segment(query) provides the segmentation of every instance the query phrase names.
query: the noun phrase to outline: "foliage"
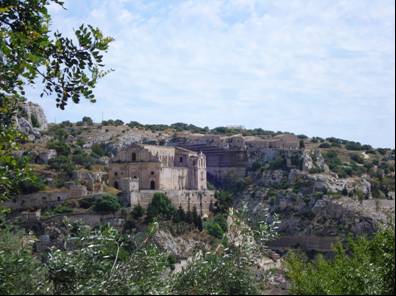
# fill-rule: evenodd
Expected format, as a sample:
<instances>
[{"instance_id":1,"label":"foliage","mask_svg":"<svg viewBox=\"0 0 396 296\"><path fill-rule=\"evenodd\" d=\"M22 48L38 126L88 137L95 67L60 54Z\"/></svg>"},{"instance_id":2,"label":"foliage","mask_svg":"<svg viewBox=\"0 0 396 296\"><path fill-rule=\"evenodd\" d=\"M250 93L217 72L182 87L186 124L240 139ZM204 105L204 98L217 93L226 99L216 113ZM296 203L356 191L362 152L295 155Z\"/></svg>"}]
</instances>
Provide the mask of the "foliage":
<instances>
[{"instance_id":1,"label":"foliage","mask_svg":"<svg viewBox=\"0 0 396 296\"><path fill-rule=\"evenodd\" d=\"M268 169L273 170L286 170L287 168L287 163L286 158L284 155L280 155L275 158L276 159L271 160L268 164Z\"/></svg>"},{"instance_id":2,"label":"foliage","mask_svg":"<svg viewBox=\"0 0 396 296\"><path fill-rule=\"evenodd\" d=\"M66 242L66 250L53 249L49 255L48 265L49 277L53 284L55 294L113 294L132 295L165 294L167 285L162 276L168 264L168 256L151 243L148 233L143 241L127 241L114 229L106 227L96 231L83 230L79 229L77 233L69 237ZM127 248L131 243L136 246L133 248Z\"/></svg>"},{"instance_id":3,"label":"foliage","mask_svg":"<svg viewBox=\"0 0 396 296\"><path fill-rule=\"evenodd\" d=\"M18 144L26 140L15 128L15 123L14 119L19 105L24 99L26 84L39 85L44 89L41 95L55 95L58 108L64 109L69 99L77 104L82 96L94 102L93 90L99 78L103 77L107 72L100 69L104 67L101 54L106 51L112 39L104 36L99 30L90 26L81 26L76 32L77 45L72 39L64 38L60 32L51 33L49 26L51 19L47 9L50 4L63 5L62 1L54 0L20 1L10 0L2 0L0 4L0 71L1 75L0 84L0 202L18 193L18 184L29 179L32 175L26 161L17 160L13 154L18 148Z\"/></svg>"},{"instance_id":4,"label":"foliage","mask_svg":"<svg viewBox=\"0 0 396 296\"><path fill-rule=\"evenodd\" d=\"M21 183L28 181L32 177L32 173L26 164L28 163L26 158L16 159L13 154L19 149L19 144L21 141L26 139L23 135L14 128L12 119L17 109L15 101L5 97L1 97L1 91L0 93L0 203L17 194ZM0 205L0 213L3 211Z\"/></svg>"},{"instance_id":5,"label":"foliage","mask_svg":"<svg viewBox=\"0 0 396 296\"><path fill-rule=\"evenodd\" d=\"M95 203L94 209L96 212L105 213L111 213L115 212L121 208L121 205L117 197L109 193L106 193L101 196L103 197L98 198Z\"/></svg>"},{"instance_id":6,"label":"foliage","mask_svg":"<svg viewBox=\"0 0 396 296\"><path fill-rule=\"evenodd\" d=\"M37 78L41 77L44 88L42 95L56 94L57 106L63 110L69 99L76 103L80 101L80 96L83 96L91 101L95 101L92 91L98 80L108 72L102 70L102 53L107 51L111 38L104 37L100 30L91 26L81 25L75 32L75 40L66 38L59 32L51 33L49 27L51 18L48 13L48 6L52 4L63 5L63 1L55 0L21 1L3 0L0 5L0 31L1 35L0 44L1 57L0 62L0 72L3 78L0 82L1 96L20 96L25 94L23 86L27 83L34 84L38 82Z\"/></svg>"},{"instance_id":7,"label":"foliage","mask_svg":"<svg viewBox=\"0 0 396 296\"><path fill-rule=\"evenodd\" d=\"M192 213L192 224L200 231L204 230L203 229L203 222L201 217L198 213L197 209L194 205Z\"/></svg>"},{"instance_id":8,"label":"foliage","mask_svg":"<svg viewBox=\"0 0 396 296\"><path fill-rule=\"evenodd\" d=\"M79 201L79 206L84 209L87 209L93 206L94 206L96 201L94 197L89 197L81 199Z\"/></svg>"},{"instance_id":9,"label":"foliage","mask_svg":"<svg viewBox=\"0 0 396 296\"><path fill-rule=\"evenodd\" d=\"M236 248L225 250L224 254L218 255L211 253L203 255L199 254L188 267L176 276L172 291L174 295L210 295L214 294L225 295L257 295L258 291L254 281L254 276L249 267L248 261L245 256Z\"/></svg>"},{"instance_id":10,"label":"foliage","mask_svg":"<svg viewBox=\"0 0 396 296\"><path fill-rule=\"evenodd\" d=\"M35 128L39 128L40 126L40 125L37 118L35 114L32 113L31 116L31 122L33 127Z\"/></svg>"},{"instance_id":11,"label":"foliage","mask_svg":"<svg viewBox=\"0 0 396 296\"><path fill-rule=\"evenodd\" d=\"M85 125L92 126L94 123L92 119L89 117L85 116L82 118L82 122L84 126Z\"/></svg>"},{"instance_id":12,"label":"foliage","mask_svg":"<svg viewBox=\"0 0 396 296\"><path fill-rule=\"evenodd\" d=\"M64 156L69 156L71 152L71 147L63 141L61 140L56 140L54 141L49 141L48 144L48 148L56 150L57 154L57 155Z\"/></svg>"},{"instance_id":13,"label":"foliage","mask_svg":"<svg viewBox=\"0 0 396 296\"><path fill-rule=\"evenodd\" d=\"M74 164L69 157L62 155L54 157L48 161L48 164L50 168L59 172L61 172L61 174L64 178L69 179L71 178L75 169L75 165Z\"/></svg>"},{"instance_id":14,"label":"foliage","mask_svg":"<svg viewBox=\"0 0 396 296\"><path fill-rule=\"evenodd\" d=\"M361 144L357 142L348 142L345 146L346 149L349 150L356 150L354 151L365 150L363 149Z\"/></svg>"},{"instance_id":15,"label":"foliage","mask_svg":"<svg viewBox=\"0 0 396 296\"><path fill-rule=\"evenodd\" d=\"M87 154L84 150L80 149L75 149L73 152L72 159L73 163L79 165L80 165L88 169L95 163L95 161L91 155Z\"/></svg>"},{"instance_id":16,"label":"foliage","mask_svg":"<svg viewBox=\"0 0 396 296\"><path fill-rule=\"evenodd\" d=\"M329 148L332 146L330 144L325 142L326 143L321 143L319 146L319 148Z\"/></svg>"},{"instance_id":17,"label":"foliage","mask_svg":"<svg viewBox=\"0 0 396 296\"><path fill-rule=\"evenodd\" d=\"M176 211L173 216L173 219L172 219L174 223L179 223L184 221L185 223L186 219L186 214L184 210L181 206L181 204L178 209Z\"/></svg>"},{"instance_id":18,"label":"foliage","mask_svg":"<svg viewBox=\"0 0 396 296\"><path fill-rule=\"evenodd\" d=\"M40 176L32 175L31 177L24 180L20 183L19 188L21 189L17 190L24 194L28 194L37 192L43 190L45 186L43 181Z\"/></svg>"},{"instance_id":19,"label":"foliage","mask_svg":"<svg viewBox=\"0 0 396 296\"><path fill-rule=\"evenodd\" d=\"M256 270L255 259L262 257L262 245L269 237L274 238L274 232L276 226L263 227L261 232L250 228L246 222L247 214L247 209L245 204L240 211L230 210L229 215L231 222L228 235L222 239L227 246L219 245L214 252L203 253L199 252L188 266L181 272L175 276L172 292L175 294L198 295L210 295L214 294L225 295L234 295L259 294L254 272ZM216 223L218 231L222 231L221 227Z\"/></svg>"},{"instance_id":20,"label":"foliage","mask_svg":"<svg viewBox=\"0 0 396 296\"><path fill-rule=\"evenodd\" d=\"M228 213L229 208L232 206L233 202L233 198L231 193L226 191L216 191L215 193L215 197L216 201L214 207L214 212L217 213Z\"/></svg>"},{"instance_id":21,"label":"foliage","mask_svg":"<svg viewBox=\"0 0 396 296\"><path fill-rule=\"evenodd\" d=\"M360 164L363 164L364 163L364 159L363 158L360 154L352 153L350 155L351 160L352 160Z\"/></svg>"},{"instance_id":22,"label":"foliage","mask_svg":"<svg viewBox=\"0 0 396 296\"><path fill-rule=\"evenodd\" d=\"M92 152L92 156L96 157L97 158L104 156L109 156L111 155L111 151L109 147L106 145L102 143L94 143L91 148Z\"/></svg>"},{"instance_id":23,"label":"foliage","mask_svg":"<svg viewBox=\"0 0 396 296\"><path fill-rule=\"evenodd\" d=\"M117 119L118 120L106 120L102 121L102 125L107 126L121 126L125 123L121 120Z\"/></svg>"},{"instance_id":24,"label":"foliage","mask_svg":"<svg viewBox=\"0 0 396 296\"><path fill-rule=\"evenodd\" d=\"M24 236L22 232L13 232L8 228L0 229L0 294L5 295L43 294L47 292L50 286L47 277L46 269L36 257L32 255L32 248L33 238Z\"/></svg>"},{"instance_id":25,"label":"foliage","mask_svg":"<svg viewBox=\"0 0 396 296\"><path fill-rule=\"evenodd\" d=\"M132 121L127 124L130 128L135 128L133 127L140 128L144 126L140 123L136 121Z\"/></svg>"},{"instance_id":26,"label":"foliage","mask_svg":"<svg viewBox=\"0 0 396 296\"><path fill-rule=\"evenodd\" d=\"M147 208L146 215L147 221L151 222L155 220L155 219L164 220L170 220L175 212L176 210L169 199L165 194L161 193L154 193L152 201L149 204Z\"/></svg>"},{"instance_id":27,"label":"foliage","mask_svg":"<svg viewBox=\"0 0 396 296\"><path fill-rule=\"evenodd\" d=\"M144 208L139 204L135 206L134 207L131 213L131 214L134 219L139 219L143 217L145 212Z\"/></svg>"},{"instance_id":28,"label":"foliage","mask_svg":"<svg viewBox=\"0 0 396 296\"><path fill-rule=\"evenodd\" d=\"M220 225L213 220L209 220L204 223L204 228L210 235L219 239L222 239L224 235L224 231Z\"/></svg>"},{"instance_id":29,"label":"foliage","mask_svg":"<svg viewBox=\"0 0 396 296\"><path fill-rule=\"evenodd\" d=\"M320 256L313 262L308 262L299 253L292 253L288 256L287 263L287 274L292 283L291 293L303 295L335 295L339 294L350 295L363 295L386 294L393 295L395 292L395 244L394 227L377 232L372 239L362 237L355 239L350 238L348 242L348 247L346 250L340 243L335 247L335 259L327 260Z\"/></svg>"}]
</instances>

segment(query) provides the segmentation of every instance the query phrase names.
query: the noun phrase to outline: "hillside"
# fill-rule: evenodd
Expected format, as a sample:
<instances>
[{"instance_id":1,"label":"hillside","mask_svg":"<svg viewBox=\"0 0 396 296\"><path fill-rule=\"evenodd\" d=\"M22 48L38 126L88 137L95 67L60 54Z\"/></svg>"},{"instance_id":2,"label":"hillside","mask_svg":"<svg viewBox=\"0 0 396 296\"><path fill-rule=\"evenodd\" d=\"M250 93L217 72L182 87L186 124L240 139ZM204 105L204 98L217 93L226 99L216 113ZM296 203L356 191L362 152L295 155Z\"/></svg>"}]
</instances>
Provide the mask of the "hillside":
<instances>
[{"instance_id":1,"label":"hillside","mask_svg":"<svg viewBox=\"0 0 396 296\"><path fill-rule=\"evenodd\" d=\"M180 208L159 224L159 229L154 238L155 244L172 256L179 271L200 251L218 251L221 236L226 233L227 239L238 245L244 231L233 224L232 215L227 217L229 207L240 211L247 210L246 229L257 233L262 222L271 223L276 222L278 237L272 236L265 239L271 248L252 255L251 259L258 267L260 278L266 279L264 289L284 293L288 285L283 275L282 256L291 249L300 249L310 256L318 253L331 254L333 244L338 241L344 241L348 235L367 235L375 233L381 225L391 223L394 216L395 200L395 151L391 149L376 149L368 145L334 138L322 139L287 133L266 131L261 129L223 128L208 129L180 123L172 125L143 125L136 122L125 124L118 119L95 124L88 116L76 123L64 122L57 124L47 124L41 108L30 103L19 116L20 130L28 136L17 156L27 159L36 175L35 181L20 185L20 193L6 204L12 210L7 218L9 222L31 231L39 237L34 246L40 253L51 247L62 247L68 235L67 223L85 223L96 229L107 223L127 235L142 235L149 226L148 213L138 207L131 207L122 198L124 192L109 181L109 165L116 154L135 143L162 146L175 146L205 153L208 184L209 189L216 190L216 200L209 215L200 217L196 214L196 210L184 212ZM275 275L268 277L268 270L276 270Z\"/></svg>"},{"instance_id":2,"label":"hillside","mask_svg":"<svg viewBox=\"0 0 396 296\"><path fill-rule=\"evenodd\" d=\"M119 120L102 122L102 124L93 123L90 118L84 118L78 123L64 122L57 124L49 124L48 129L35 129L39 135L34 140L25 143L20 153L29 157L34 169L40 177L44 191L56 190L76 181L81 183L81 175L98 173L106 174L109 161L118 151L132 143L137 143L172 146L180 146L205 153L207 158L208 179L212 186L232 192L237 204L245 200L267 206L275 210L274 205L285 199L299 203L304 200L314 205L316 200L330 200L341 204L358 203L363 212L374 212L366 207L370 204L375 205L368 208L384 206L390 209L394 208L394 202L395 188L394 173L395 163L395 151L391 149L375 149L368 145L335 138L322 139L267 131L260 129L250 130L231 128L216 128L211 130L181 123L172 125L142 125L136 122L125 124ZM36 107L38 115L29 116L26 121L38 116L44 122L42 112ZM105 183L106 191L117 191ZM376 216L383 217L382 213Z\"/></svg>"}]
</instances>

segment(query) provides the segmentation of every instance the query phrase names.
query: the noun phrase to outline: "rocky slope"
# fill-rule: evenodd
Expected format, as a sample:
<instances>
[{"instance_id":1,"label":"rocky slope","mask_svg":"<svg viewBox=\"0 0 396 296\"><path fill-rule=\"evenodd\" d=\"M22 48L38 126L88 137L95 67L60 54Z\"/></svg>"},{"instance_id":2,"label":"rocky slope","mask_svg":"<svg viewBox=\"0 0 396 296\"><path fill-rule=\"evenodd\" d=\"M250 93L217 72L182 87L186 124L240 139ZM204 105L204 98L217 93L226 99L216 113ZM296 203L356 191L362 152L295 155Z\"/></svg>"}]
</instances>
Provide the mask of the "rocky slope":
<instances>
[{"instance_id":1,"label":"rocky slope","mask_svg":"<svg viewBox=\"0 0 396 296\"><path fill-rule=\"evenodd\" d=\"M375 230L379 223L386 222L394 210L395 185L394 180L395 152L389 149L374 149L370 146L333 138L326 139L301 137L286 134L286 144L291 140L299 142L293 144L293 149L275 149L268 146L278 142L284 135L260 131L239 130L237 135L229 131L216 129L212 132L201 128L200 134L187 130L182 131L171 126L154 125L144 126L136 123L127 125L121 123L108 125L80 122L76 124L66 122L48 127L43 111L38 105L27 103L18 119L19 127L30 136L32 141L24 146L24 153L33 156L32 160L38 164L40 174L54 181L57 173L47 166L48 159L57 159L57 150L64 148L53 144L57 140L74 154L78 152L82 159L91 158L95 166L90 165L87 171L97 169L105 172L109 158L122 148L132 143L141 143L163 145L178 145L196 147L207 150L215 155L208 157L208 166L212 171L220 169L223 177L230 173L228 182L218 183L222 188L233 192L236 207L247 202L252 217L259 217L267 207L272 214L280 214L282 222L280 229L284 235L344 236L349 233L358 234L370 233ZM106 155L97 155L97 145L99 145ZM77 172L82 163L76 163ZM233 175L236 167L239 174ZM210 157L218 162L211 163ZM50 188L54 183L47 183ZM223 167L216 167L217 163Z\"/></svg>"},{"instance_id":2,"label":"rocky slope","mask_svg":"<svg viewBox=\"0 0 396 296\"><path fill-rule=\"evenodd\" d=\"M44 112L41 106L37 104L30 102L25 102L20 105L20 111L17 116L16 119L17 128L23 133L28 136L30 140L34 140L40 138L41 132L46 131L48 127L48 123Z\"/></svg>"}]
</instances>

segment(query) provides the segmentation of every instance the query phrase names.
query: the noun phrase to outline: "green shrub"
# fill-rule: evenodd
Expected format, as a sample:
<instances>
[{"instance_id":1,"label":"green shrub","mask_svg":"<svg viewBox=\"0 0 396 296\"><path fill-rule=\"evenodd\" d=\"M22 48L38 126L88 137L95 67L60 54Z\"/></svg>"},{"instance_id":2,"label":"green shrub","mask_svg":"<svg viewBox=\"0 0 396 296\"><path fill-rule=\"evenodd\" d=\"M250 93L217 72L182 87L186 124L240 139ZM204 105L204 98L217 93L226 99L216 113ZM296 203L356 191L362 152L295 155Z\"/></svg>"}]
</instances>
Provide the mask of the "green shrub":
<instances>
[{"instance_id":1,"label":"green shrub","mask_svg":"<svg viewBox=\"0 0 396 296\"><path fill-rule=\"evenodd\" d=\"M145 211L143 207L139 204L135 206L134 207L131 213L131 214L134 219L139 219L144 216Z\"/></svg>"},{"instance_id":2,"label":"green shrub","mask_svg":"<svg viewBox=\"0 0 396 296\"><path fill-rule=\"evenodd\" d=\"M283 155L279 155L273 160L269 162L269 169L272 170L286 170L287 168L287 164L286 157Z\"/></svg>"},{"instance_id":3,"label":"green shrub","mask_svg":"<svg viewBox=\"0 0 396 296\"><path fill-rule=\"evenodd\" d=\"M49 149L55 149L57 153L58 156L66 156L70 155L71 151L71 147L63 141L59 140L55 140L57 141L50 141L47 146L48 146Z\"/></svg>"},{"instance_id":4,"label":"green shrub","mask_svg":"<svg viewBox=\"0 0 396 296\"><path fill-rule=\"evenodd\" d=\"M74 151L72 156L72 160L75 164L80 165L88 169L95 163L94 159L84 151L80 149Z\"/></svg>"},{"instance_id":5,"label":"green shrub","mask_svg":"<svg viewBox=\"0 0 396 296\"><path fill-rule=\"evenodd\" d=\"M143 125L136 121L132 121L127 124L130 128L135 128L133 127L139 128L143 127Z\"/></svg>"},{"instance_id":6,"label":"green shrub","mask_svg":"<svg viewBox=\"0 0 396 296\"><path fill-rule=\"evenodd\" d=\"M174 223L186 222L184 221L186 221L186 214L184 210L180 205L179 207L175 213L174 214L172 219Z\"/></svg>"},{"instance_id":7,"label":"green shrub","mask_svg":"<svg viewBox=\"0 0 396 296\"><path fill-rule=\"evenodd\" d=\"M200 231L204 230L203 229L203 222L201 217L198 213L197 209L194 205L192 213L192 222L196 228Z\"/></svg>"},{"instance_id":8,"label":"green shrub","mask_svg":"<svg viewBox=\"0 0 396 296\"><path fill-rule=\"evenodd\" d=\"M11 231L8 227L4 229L1 226L0 231L0 295L18 295L35 294L40 295L49 294L47 288L49 289L50 285L47 276L47 270L37 255L33 254L31 239L26 239L28 238L24 233L24 231L15 232L15 230Z\"/></svg>"},{"instance_id":9,"label":"green shrub","mask_svg":"<svg viewBox=\"0 0 396 296\"><path fill-rule=\"evenodd\" d=\"M305 295L395 295L395 241L394 228L377 232L372 239L362 237L355 239L349 239L347 250L339 243L335 249L335 258L327 260L320 256L311 263L299 253L290 252L287 258L286 263L287 276L291 283L291 287L290 294Z\"/></svg>"},{"instance_id":10,"label":"green shrub","mask_svg":"<svg viewBox=\"0 0 396 296\"><path fill-rule=\"evenodd\" d=\"M214 211L217 213L227 213L229 208L231 207L233 203L233 199L232 194L226 191L216 191L215 193L215 197L216 201L214 207Z\"/></svg>"},{"instance_id":11,"label":"green shrub","mask_svg":"<svg viewBox=\"0 0 396 296\"><path fill-rule=\"evenodd\" d=\"M59 125L59 126L64 128L65 127L71 127L74 125L68 120L66 121L62 121Z\"/></svg>"},{"instance_id":12,"label":"green shrub","mask_svg":"<svg viewBox=\"0 0 396 296\"><path fill-rule=\"evenodd\" d=\"M360 154L359 154L354 153L350 154L351 161L352 160L360 164L363 164L364 163L364 159L363 158Z\"/></svg>"},{"instance_id":13,"label":"green shrub","mask_svg":"<svg viewBox=\"0 0 396 296\"><path fill-rule=\"evenodd\" d=\"M171 219L176 210L169 199L165 194L161 193L155 193L152 200L148 206L146 213L147 213L147 221L151 222L152 221L157 218L158 219L163 220L167 220Z\"/></svg>"},{"instance_id":14,"label":"green shrub","mask_svg":"<svg viewBox=\"0 0 396 296\"><path fill-rule=\"evenodd\" d=\"M219 225L225 233L226 231L227 233L228 228L226 216L222 214L218 214L214 216L213 221Z\"/></svg>"},{"instance_id":15,"label":"green shrub","mask_svg":"<svg viewBox=\"0 0 396 296\"><path fill-rule=\"evenodd\" d=\"M63 204L58 206L53 209L53 212L57 214L62 214L69 213L73 212L73 209L72 209L66 205Z\"/></svg>"},{"instance_id":16,"label":"green shrub","mask_svg":"<svg viewBox=\"0 0 396 296\"><path fill-rule=\"evenodd\" d=\"M61 155L47 161L50 168L58 171L62 173L64 177L68 178L72 177L75 167L74 163L66 156Z\"/></svg>"},{"instance_id":17,"label":"green shrub","mask_svg":"<svg viewBox=\"0 0 396 296\"><path fill-rule=\"evenodd\" d=\"M359 151L360 150L364 150L361 144L357 142L348 142L345 146L346 149L349 150Z\"/></svg>"},{"instance_id":18,"label":"green shrub","mask_svg":"<svg viewBox=\"0 0 396 296\"><path fill-rule=\"evenodd\" d=\"M36 116L33 112L31 115L31 122L33 127L35 128L39 128L40 126L40 125Z\"/></svg>"},{"instance_id":19,"label":"green shrub","mask_svg":"<svg viewBox=\"0 0 396 296\"><path fill-rule=\"evenodd\" d=\"M93 124L93 120L89 117L86 116L82 118L82 124L85 125L92 126Z\"/></svg>"},{"instance_id":20,"label":"green shrub","mask_svg":"<svg viewBox=\"0 0 396 296\"><path fill-rule=\"evenodd\" d=\"M252 168L251 166L252 171L256 171L260 169L262 167L262 163L259 161L255 161L254 163L253 161Z\"/></svg>"},{"instance_id":21,"label":"green shrub","mask_svg":"<svg viewBox=\"0 0 396 296\"><path fill-rule=\"evenodd\" d=\"M257 286L254 271L252 267L245 256L236 250L230 250L224 254L219 256L215 254L209 253L204 254L201 258L196 259L186 266L184 270L175 275L175 281L174 281L171 294L178 295L257 295L261 294Z\"/></svg>"},{"instance_id":22,"label":"green shrub","mask_svg":"<svg viewBox=\"0 0 396 296\"><path fill-rule=\"evenodd\" d=\"M105 213L111 213L115 212L121 208L121 205L117 197L111 194L106 193L100 198L96 200L95 204L94 209L96 212Z\"/></svg>"},{"instance_id":23,"label":"green shrub","mask_svg":"<svg viewBox=\"0 0 396 296\"><path fill-rule=\"evenodd\" d=\"M84 209L86 209L90 208L95 205L95 200L96 202L95 198L91 197L87 197L89 198L86 198L79 200L79 206Z\"/></svg>"},{"instance_id":24,"label":"green shrub","mask_svg":"<svg viewBox=\"0 0 396 296\"><path fill-rule=\"evenodd\" d=\"M124 123L122 120L118 119L114 121L114 125L116 126L120 126L125 124Z\"/></svg>"},{"instance_id":25,"label":"green shrub","mask_svg":"<svg viewBox=\"0 0 396 296\"><path fill-rule=\"evenodd\" d=\"M38 176L33 175L31 178L24 180L23 181L19 186L19 189L21 193L26 194L34 193L40 191L44 189L45 185L42 179Z\"/></svg>"},{"instance_id":26,"label":"green shrub","mask_svg":"<svg viewBox=\"0 0 396 296\"><path fill-rule=\"evenodd\" d=\"M86 142L85 141L83 138L79 137L76 142L77 145L81 147L83 147Z\"/></svg>"},{"instance_id":27,"label":"green shrub","mask_svg":"<svg viewBox=\"0 0 396 296\"><path fill-rule=\"evenodd\" d=\"M220 225L212 220L211 220L204 223L204 228L210 235L219 239L220 239L224 236L224 232Z\"/></svg>"},{"instance_id":28,"label":"green shrub","mask_svg":"<svg viewBox=\"0 0 396 296\"><path fill-rule=\"evenodd\" d=\"M328 143L326 142L321 144L320 143L319 148L329 148L332 146Z\"/></svg>"}]
</instances>

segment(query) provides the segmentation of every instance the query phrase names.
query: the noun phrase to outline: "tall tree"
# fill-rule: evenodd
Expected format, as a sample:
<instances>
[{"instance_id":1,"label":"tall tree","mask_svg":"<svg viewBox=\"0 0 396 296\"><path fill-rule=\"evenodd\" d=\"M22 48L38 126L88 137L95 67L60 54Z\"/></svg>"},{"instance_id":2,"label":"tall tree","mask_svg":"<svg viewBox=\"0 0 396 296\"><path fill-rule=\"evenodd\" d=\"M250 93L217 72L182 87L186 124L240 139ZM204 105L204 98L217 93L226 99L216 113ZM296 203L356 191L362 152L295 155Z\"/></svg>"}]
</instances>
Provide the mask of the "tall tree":
<instances>
[{"instance_id":1,"label":"tall tree","mask_svg":"<svg viewBox=\"0 0 396 296\"><path fill-rule=\"evenodd\" d=\"M70 100L78 104L82 96L94 103L95 101L93 90L97 83L98 79L106 75L109 71L104 69L103 58L103 53L107 51L112 38L104 36L100 30L89 25L82 25L76 30L74 38L68 38L58 31L52 33L50 29L50 15L47 8L51 4L63 6L63 1L57 0L1 0L0 5L0 139L0 201L8 198L12 193L16 193L18 183L29 177L29 170L25 163L20 163L13 155L23 135L16 131L14 119L19 103L25 99L25 89L27 85L37 85L42 89L41 96L47 95L55 97L57 107L63 110Z\"/></svg>"}]
</instances>

